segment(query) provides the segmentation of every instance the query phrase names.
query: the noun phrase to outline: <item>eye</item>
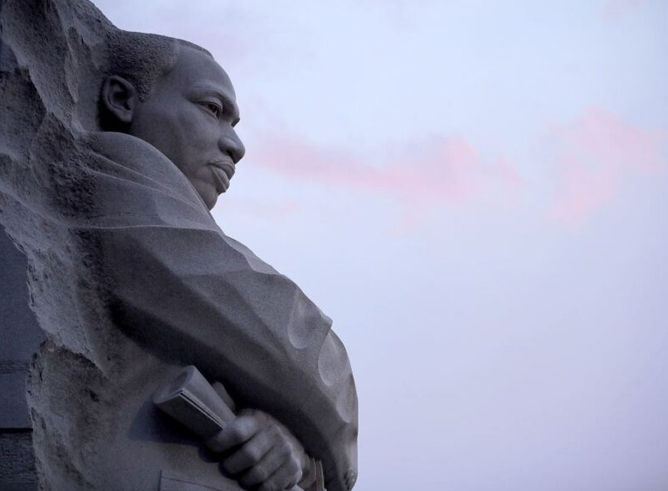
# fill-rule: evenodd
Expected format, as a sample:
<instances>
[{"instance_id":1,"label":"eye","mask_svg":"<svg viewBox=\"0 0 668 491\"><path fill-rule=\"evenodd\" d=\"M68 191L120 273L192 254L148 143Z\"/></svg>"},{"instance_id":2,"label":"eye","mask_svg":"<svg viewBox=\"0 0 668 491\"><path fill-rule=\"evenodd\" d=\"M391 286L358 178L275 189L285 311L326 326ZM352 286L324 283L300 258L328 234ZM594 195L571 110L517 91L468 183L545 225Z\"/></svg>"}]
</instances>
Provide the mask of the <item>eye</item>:
<instances>
[{"instance_id":1,"label":"eye","mask_svg":"<svg viewBox=\"0 0 668 491\"><path fill-rule=\"evenodd\" d=\"M221 117L222 111L222 107L218 104L213 102L207 101L206 101L201 104L205 107L217 118Z\"/></svg>"}]
</instances>

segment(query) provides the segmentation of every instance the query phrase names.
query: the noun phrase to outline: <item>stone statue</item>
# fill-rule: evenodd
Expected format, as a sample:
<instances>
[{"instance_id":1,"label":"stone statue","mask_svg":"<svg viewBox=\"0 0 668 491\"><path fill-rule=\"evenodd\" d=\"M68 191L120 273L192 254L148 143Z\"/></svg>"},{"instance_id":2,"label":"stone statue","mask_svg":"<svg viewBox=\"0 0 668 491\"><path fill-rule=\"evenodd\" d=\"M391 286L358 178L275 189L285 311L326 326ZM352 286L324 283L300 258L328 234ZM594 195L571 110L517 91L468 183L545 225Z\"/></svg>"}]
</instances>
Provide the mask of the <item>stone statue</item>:
<instances>
[{"instance_id":1,"label":"stone statue","mask_svg":"<svg viewBox=\"0 0 668 491\"><path fill-rule=\"evenodd\" d=\"M296 285L221 231L209 211L228 187L245 149L234 130L240 116L230 78L206 50L187 42L161 36L118 30L87 0L0 0L0 99L4 105L0 125L0 222L27 261L30 308L44 335L26 377L26 406L30 416L36 472L40 490L164 490L315 489L350 490L356 481L357 396L345 348L331 329L331 322ZM151 400L155 391L191 365L196 367L237 414L220 432L205 441L157 409Z\"/></svg>"}]
</instances>

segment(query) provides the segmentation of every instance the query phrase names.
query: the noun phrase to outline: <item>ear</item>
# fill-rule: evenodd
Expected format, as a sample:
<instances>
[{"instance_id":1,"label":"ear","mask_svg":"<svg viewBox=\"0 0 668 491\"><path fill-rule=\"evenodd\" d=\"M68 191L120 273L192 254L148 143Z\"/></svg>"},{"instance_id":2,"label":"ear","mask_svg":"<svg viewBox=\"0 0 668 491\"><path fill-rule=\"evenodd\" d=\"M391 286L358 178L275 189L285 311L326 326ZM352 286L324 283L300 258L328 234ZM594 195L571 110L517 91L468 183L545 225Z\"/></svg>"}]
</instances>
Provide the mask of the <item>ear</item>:
<instances>
[{"instance_id":1,"label":"ear","mask_svg":"<svg viewBox=\"0 0 668 491\"><path fill-rule=\"evenodd\" d=\"M139 101L137 92L134 86L129 81L119 76L113 75L107 77L103 83L100 102L104 112L114 119L114 123L124 125L128 125L132 122L136 107Z\"/></svg>"}]
</instances>

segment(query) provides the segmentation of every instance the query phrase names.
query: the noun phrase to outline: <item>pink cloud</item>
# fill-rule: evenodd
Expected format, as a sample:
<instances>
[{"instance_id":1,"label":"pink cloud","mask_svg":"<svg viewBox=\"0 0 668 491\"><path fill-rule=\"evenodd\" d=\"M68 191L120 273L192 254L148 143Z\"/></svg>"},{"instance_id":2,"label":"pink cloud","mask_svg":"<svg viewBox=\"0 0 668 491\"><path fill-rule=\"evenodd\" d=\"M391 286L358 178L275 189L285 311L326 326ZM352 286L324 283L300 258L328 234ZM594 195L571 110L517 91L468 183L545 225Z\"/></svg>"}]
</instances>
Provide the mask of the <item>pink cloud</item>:
<instances>
[{"instance_id":1,"label":"pink cloud","mask_svg":"<svg viewBox=\"0 0 668 491\"><path fill-rule=\"evenodd\" d=\"M602 11L603 16L608 19L614 19L629 13L630 12L635 9L641 8L646 2L646 0L608 0L604 5Z\"/></svg>"},{"instance_id":2,"label":"pink cloud","mask_svg":"<svg viewBox=\"0 0 668 491\"><path fill-rule=\"evenodd\" d=\"M253 156L254 162L286 177L308 181L316 184L370 192L396 200L402 205L404 216L402 223L414 226L420 216L432 209L442 206L472 204L500 190L518 199L523 180L508 159L500 158L492 162L485 161L476 148L463 138L453 137L436 138L429 141L405 145L400 152L401 157L381 157L378 162L368 162L351 152L341 148L326 148L294 138L285 137L265 139L254 145Z\"/></svg>"},{"instance_id":3,"label":"pink cloud","mask_svg":"<svg viewBox=\"0 0 668 491\"><path fill-rule=\"evenodd\" d=\"M549 213L550 217L571 226L580 225L593 213L612 201L623 185L625 179L635 174L650 174L664 172L666 168L666 154L664 145L668 140L668 132L657 130L647 130L627 122L615 115L596 107L590 107L572 125L554 128L553 136L559 147L557 156L558 178L555 202Z\"/></svg>"},{"instance_id":4,"label":"pink cloud","mask_svg":"<svg viewBox=\"0 0 668 491\"><path fill-rule=\"evenodd\" d=\"M517 169L507 158L501 156L497 158L495 164L491 169L494 175L496 175L500 182L503 183L508 195L515 203L519 202L524 181Z\"/></svg>"}]
</instances>

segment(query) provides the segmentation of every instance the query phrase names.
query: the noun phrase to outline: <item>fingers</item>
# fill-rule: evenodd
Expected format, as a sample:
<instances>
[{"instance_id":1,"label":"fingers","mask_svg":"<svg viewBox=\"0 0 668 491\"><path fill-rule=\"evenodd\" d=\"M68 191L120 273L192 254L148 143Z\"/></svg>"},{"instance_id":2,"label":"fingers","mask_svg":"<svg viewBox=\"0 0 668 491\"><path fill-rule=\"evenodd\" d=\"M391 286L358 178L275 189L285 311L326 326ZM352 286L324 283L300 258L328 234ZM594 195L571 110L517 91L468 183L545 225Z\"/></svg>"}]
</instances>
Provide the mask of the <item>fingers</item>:
<instances>
[{"instance_id":1,"label":"fingers","mask_svg":"<svg viewBox=\"0 0 668 491\"><path fill-rule=\"evenodd\" d=\"M287 442L276 443L276 438L271 438L272 445L268 452L263 456L261 460L253 465L248 472L239 479L239 482L246 488L262 483L275 473L282 465L292 457L292 448Z\"/></svg>"},{"instance_id":2,"label":"fingers","mask_svg":"<svg viewBox=\"0 0 668 491\"><path fill-rule=\"evenodd\" d=\"M244 470L249 468L260 462L263 457L267 454L274 444L274 440L267 430L258 433L240 449L224 461L223 466L228 473L237 474ZM265 477L269 477L268 473Z\"/></svg>"},{"instance_id":3,"label":"fingers","mask_svg":"<svg viewBox=\"0 0 668 491\"><path fill-rule=\"evenodd\" d=\"M261 422L258 418L250 416L239 416L218 433L205 441L206 445L212 450L216 452L224 452L249 440L261 430Z\"/></svg>"},{"instance_id":4,"label":"fingers","mask_svg":"<svg viewBox=\"0 0 668 491\"><path fill-rule=\"evenodd\" d=\"M296 458L291 458L286 462L267 479L262 484L258 489L258 491L280 491L292 488L294 486L302 479L302 472L299 464Z\"/></svg>"},{"instance_id":5,"label":"fingers","mask_svg":"<svg viewBox=\"0 0 668 491\"><path fill-rule=\"evenodd\" d=\"M282 425L265 413L250 410L239 416L216 435L208 439L206 443L208 447L217 452L234 452L228 457L223 458L222 466L226 472L237 477L239 484L246 489L257 489L261 491L281 491L293 487L302 477L305 454L302 446Z\"/></svg>"}]
</instances>

